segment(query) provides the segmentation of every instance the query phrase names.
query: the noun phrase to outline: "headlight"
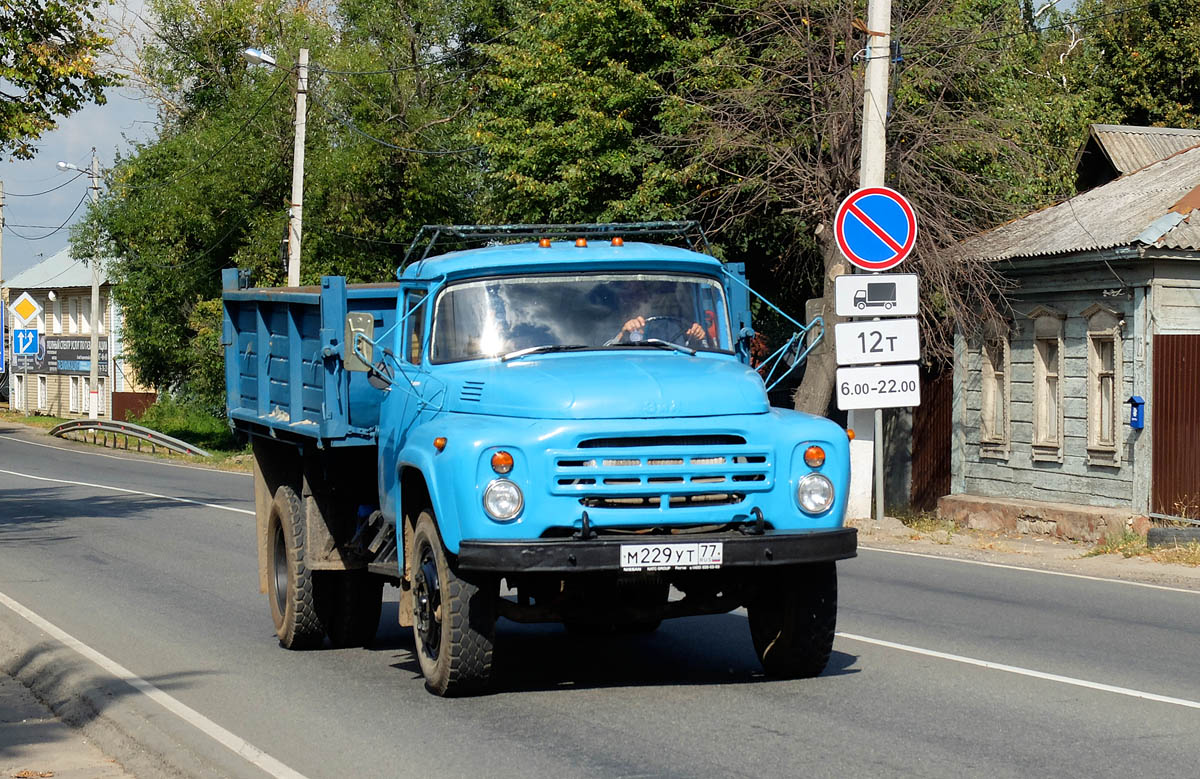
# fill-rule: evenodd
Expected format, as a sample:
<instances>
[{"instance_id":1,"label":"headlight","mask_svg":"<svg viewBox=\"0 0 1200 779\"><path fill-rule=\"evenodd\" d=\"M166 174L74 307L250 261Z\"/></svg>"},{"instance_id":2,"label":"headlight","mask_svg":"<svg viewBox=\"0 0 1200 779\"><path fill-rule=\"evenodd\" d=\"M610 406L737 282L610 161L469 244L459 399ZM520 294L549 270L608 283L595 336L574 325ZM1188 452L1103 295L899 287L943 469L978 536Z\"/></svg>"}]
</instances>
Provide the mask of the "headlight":
<instances>
[{"instance_id":1,"label":"headlight","mask_svg":"<svg viewBox=\"0 0 1200 779\"><path fill-rule=\"evenodd\" d=\"M500 520L510 520L517 516L523 508L523 496L521 491L515 483L506 479L498 479L491 482L485 490L483 501L484 508L493 519Z\"/></svg>"},{"instance_id":2,"label":"headlight","mask_svg":"<svg viewBox=\"0 0 1200 779\"><path fill-rule=\"evenodd\" d=\"M802 478L799 483L797 493L797 499L802 509L809 514L819 514L829 509L834 500L834 488L830 480L821 474L811 473Z\"/></svg>"}]
</instances>

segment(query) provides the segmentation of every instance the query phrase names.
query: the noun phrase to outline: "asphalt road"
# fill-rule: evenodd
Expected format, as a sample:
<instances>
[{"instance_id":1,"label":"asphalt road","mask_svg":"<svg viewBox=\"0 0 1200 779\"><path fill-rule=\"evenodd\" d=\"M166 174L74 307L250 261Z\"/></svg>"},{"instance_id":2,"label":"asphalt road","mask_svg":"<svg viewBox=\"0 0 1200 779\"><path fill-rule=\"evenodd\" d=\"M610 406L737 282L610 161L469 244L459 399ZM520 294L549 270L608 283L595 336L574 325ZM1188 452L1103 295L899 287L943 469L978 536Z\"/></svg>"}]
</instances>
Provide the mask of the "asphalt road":
<instances>
[{"instance_id":1,"label":"asphalt road","mask_svg":"<svg viewBox=\"0 0 1200 779\"><path fill-rule=\"evenodd\" d=\"M827 672L816 680L779 682L760 675L742 613L674 621L649 636L579 641L555 626L499 625L497 693L471 700L441 700L424 691L408 630L397 627L395 603L386 603L377 644L369 649L290 653L276 645L265 597L258 594L250 478L57 446L0 425L0 643L13 665L86 701L74 715L105 748L140 776L362 776L564 777L595 776L1195 776L1200 742L1200 593L1066 577L868 550L840 565L841 603L834 657Z\"/></svg>"}]
</instances>

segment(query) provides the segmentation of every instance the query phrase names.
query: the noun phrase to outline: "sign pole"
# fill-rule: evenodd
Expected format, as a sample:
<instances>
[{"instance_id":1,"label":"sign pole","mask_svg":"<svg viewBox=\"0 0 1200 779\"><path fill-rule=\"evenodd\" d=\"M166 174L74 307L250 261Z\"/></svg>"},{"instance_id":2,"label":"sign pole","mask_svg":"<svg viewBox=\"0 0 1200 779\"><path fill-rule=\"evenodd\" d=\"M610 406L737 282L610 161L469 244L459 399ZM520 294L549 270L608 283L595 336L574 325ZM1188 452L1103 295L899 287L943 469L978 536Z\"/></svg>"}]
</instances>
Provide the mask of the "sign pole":
<instances>
[{"instance_id":1,"label":"sign pole","mask_svg":"<svg viewBox=\"0 0 1200 779\"><path fill-rule=\"evenodd\" d=\"M885 180L886 160L886 109L888 101L888 81L890 61L891 0L869 0L868 7L865 84L863 110L862 146L860 162L860 188L883 186ZM852 415L854 429L866 428L869 419L874 461L875 522L881 522L884 516L883 473L883 440L882 409L877 408L869 418L865 410Z\"/></svg>"}]
</instances>

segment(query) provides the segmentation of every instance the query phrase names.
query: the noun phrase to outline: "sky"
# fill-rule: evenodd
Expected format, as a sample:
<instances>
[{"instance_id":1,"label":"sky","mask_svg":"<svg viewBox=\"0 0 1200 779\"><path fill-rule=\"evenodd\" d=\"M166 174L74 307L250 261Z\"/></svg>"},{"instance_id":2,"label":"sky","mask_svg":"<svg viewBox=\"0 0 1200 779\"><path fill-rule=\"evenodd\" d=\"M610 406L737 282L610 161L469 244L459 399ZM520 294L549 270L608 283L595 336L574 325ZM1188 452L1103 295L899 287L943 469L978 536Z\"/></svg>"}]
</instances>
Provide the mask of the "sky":
<instances>
[{"instance_id":1,"label":"sky","mask_svg":"<svg viewBox=\"0 0 1200 779\"><path fill-rule=\"evenodd\" d=\"M78 205L88 194L89 176L56 170L56 162L65 161L85 169L90 165L91 149L95 147L101 170L111 167L117 152L128 153L135 141L148 141L156 135L156 112L151 102L142 98L135 89L118 87L106 91L107 102L104 106L91 105L59 122L59 127L33 144L38 150L34 159L17 161L7 157L0 158L0 177L4 190L4 223L0 275L6 280L66 247L69 242L68 226L56 231L60 225L74 223L84 216L86 205ZM142 0L128 0L129 11L140 11ZM65 185L47 194L29 196L56 188Z\"/></svg>"}]
</instances>

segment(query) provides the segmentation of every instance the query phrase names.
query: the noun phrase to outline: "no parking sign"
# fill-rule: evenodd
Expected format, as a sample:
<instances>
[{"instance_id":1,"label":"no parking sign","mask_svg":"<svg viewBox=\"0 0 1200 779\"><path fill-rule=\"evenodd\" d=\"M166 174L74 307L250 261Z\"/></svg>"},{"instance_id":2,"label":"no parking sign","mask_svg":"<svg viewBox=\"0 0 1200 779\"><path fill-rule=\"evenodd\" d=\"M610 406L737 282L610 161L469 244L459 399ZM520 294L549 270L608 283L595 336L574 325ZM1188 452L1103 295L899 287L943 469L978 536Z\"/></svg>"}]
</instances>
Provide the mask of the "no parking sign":
<instances>
[{"instance_id":1,"label":"no parking sign","mask_svg":"<svg viewBox=\"0 0 1200 779\"><path fill-rule=\"evenodd\" d=\"M886 187L870 187L857 190L848 196L839 207L835 217L835 234L840 249L850 262L861 269L875 272L884 271L899 265L911 252L916 242L917 226L915 212L908 200L894 190Z\"/></svg>"}]
</instances>

